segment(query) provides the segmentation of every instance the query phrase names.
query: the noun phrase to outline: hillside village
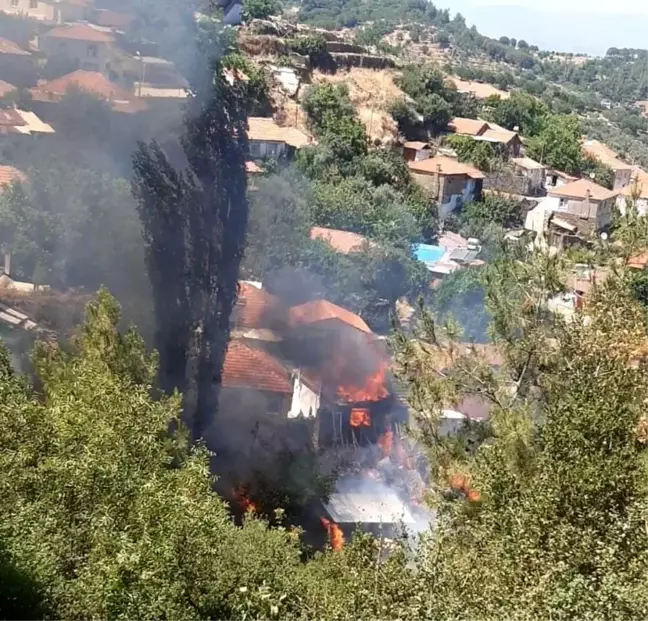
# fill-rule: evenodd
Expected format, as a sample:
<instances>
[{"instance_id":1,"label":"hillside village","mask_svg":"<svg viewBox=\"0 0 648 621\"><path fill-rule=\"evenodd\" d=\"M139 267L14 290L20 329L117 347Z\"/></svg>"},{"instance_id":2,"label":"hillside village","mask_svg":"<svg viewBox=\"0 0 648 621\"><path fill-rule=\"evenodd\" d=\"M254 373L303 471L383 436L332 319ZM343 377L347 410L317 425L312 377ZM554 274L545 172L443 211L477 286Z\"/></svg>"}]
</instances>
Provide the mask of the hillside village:
<instances>
[{"instance_id":1,"label":"hillside village","mask_svg":"<svg viewBox=\"0 0 648 621\"><path fill-rule=\"evenodd\" d=\"M72 418L53 433L80 433L74 451L98 454L114 441L116 464L141 448L119 446L141 433L171 496L183 485L178 515L199 496L190 477L176 484L163 473L195 468L195 481L230 504L208 505L172 546L188 557L178 579L192 585L195 562L212 568L213 540L194 550L189 543L205 519L237 524L231 540L260 528L244 545L250 558L213 561L214 573L179 607L75 608L61 581L53 598L61 617L139 615L155 617L274 618L281 613L338 618L459 618L462 607L455 580L464 571L474 572L467 615L480 613L481 545L497 539L508 500L517 512L505 528L530 541L546 514L559 532L568 510L551 504L567 489L605 498L605 513L589 519L585 500L563 535L570 545L538 543L548 567L564 561L583 532L605 522L622 502L602 485L598 464L621 463L612 445L638 463L645 449L646 309L648 305L648 76L639 68L648 51L611 49L603 59L539 49L525 40L484 38L462 18L425 1L357 3L243 1L197 4L190 36L165 3L153 8L138 0L0 0L0 329L18 368L44 376L43 401L55 411L71 407ZM444 527L452 522L443 609L425 599L427 571L410 573L419 545L407 541L397 554L401 526L410 534ZM348 606L373 560L381 585L401 585L366 608ZM146 414L122 400L86 428L75 410L113 393L124 400L132 389ZM531 619L556 614L549 597L530 595L527 601L492 609L484 618L534 609ZM197 605L223 567L231 572L231 599ZM202 392L208 383L219 385L209 418L200 420ZM615 479L633 503L640 483L625 472ZM263 576L274 562L289 567L285 585ZM496 569L510 542L484 553L485 565ZM210 157L218 163L208 186L195 172ZM184 346L174 385L160 379ZM188 436L154 449L162 436L171 438L183 419ZM141 571L121 557L118 584ZM134 497L147 487L140 466L133 466ZM217 332L204 317L229 310ZM147 517L144 540L167 519ZM113 412L135 430L114 432ZM573 596L581 603L601 588L598 584ZM338 584L340 597L321 596L319 589ZM381 541L352 539L356 526ZM519 553L526 568L534 564L534 551ZM572 457L582 445L598 458ZM221 131L218 146L198 144ZM295 546L290 562L275 552ZM638 580L640 561L624 568ZM114 488L131 489L126 472ZM598 427L615 440L591 438ZM135 324L137 332L119 333L123 323ZM582 559L569 571L589 573ZM247 598L248 579L261 595ZM267 532L280 537L265 550ZM197 67L195 58L209 58L209 67ZM301 531L309 548L297 548ZM573 552L590 559L592 549Z\"/></svg>"},{"instance_id":2,"label":"hillside village","mask_svg":"<svg viewBox=\"0 0 648 621\"><path fill-rule=\"evenodd\" d=\"M226 70L228 83L250 85L256 111L248 118L249 151L246 166L252 194L269 167L288 167L306 151L318 145L323 133L309 108L308 97L318 90L348 106L351 121L361 127L374 153L398 160L422 207L417 217L423 234L411 239L408 251L419 266L420 291L427 296L460 270L477 271L489 261L479 229L463 216L468 206L480 204L494 223L502 203L514 215L499 223L504 240L554 252L595 248L610 233L616 212L623 214L630 200L640 216L648 212L648 174L638 165L621 157L604 142L574 133L566 139L577 142L580 153L563 168L555 165L564 144L540 144L534 114L549 114L535 98L511 84L507 89L458 76L501 71L502 63L487 56L465 57L452 74L452 60L466 53L437 26L414 30L404 26L363 36L372 26L326 30L277 16L251 20L236 29L236 44L244 61ZM138 14L112 9L91 1L18 3L13 1L0 8L9 19L19 20L31 35L20 41L0 38L0 75L5 103L1 114L6 154L25 141L51 142L58 133L67 131L62 120L73 97L86 96L106 106L108 112L127 133L157 117L179 117L189 84L171 60L155 56L156 42L147 40L145 55L136 41ZM267 291L261 274L252 270L241 285L239 305L252 307L242 320L234 319L234 341L225 360L223 386L263 395L281 417L316 417L330 380L320 374L334 361L319 360L309 369L275 346L283 340L293 312L302 307L308 310L305 323L338 321L377 338L362 318L345 308L344 293L338 291L334 302L324 298L293 306ZM382 242L367 235L366 222L338 228L325 218L311 227L309 237L347 258L380 250ZM573 270L582 276L566 280L564 292L552 303L563 315L574 312L604 268L577 264ZM6 262L1 286L11 298L15 291L37 292L51 284L19 282L10 271L11 243L5 242ZM8 157L2 169L2 184L29 183L28 172L18 169ZM404 326L409 326L414 313L404 289L392 308ZM270 333L265 312L283 306L282 330ZM17 311L8 306L2 320L13 327ZM256 369L251 376L244 370L251 365ZM631 262L642 270L646 261ZM25 315L29 327L37 325Z\"/></svg>"}]
</instances>

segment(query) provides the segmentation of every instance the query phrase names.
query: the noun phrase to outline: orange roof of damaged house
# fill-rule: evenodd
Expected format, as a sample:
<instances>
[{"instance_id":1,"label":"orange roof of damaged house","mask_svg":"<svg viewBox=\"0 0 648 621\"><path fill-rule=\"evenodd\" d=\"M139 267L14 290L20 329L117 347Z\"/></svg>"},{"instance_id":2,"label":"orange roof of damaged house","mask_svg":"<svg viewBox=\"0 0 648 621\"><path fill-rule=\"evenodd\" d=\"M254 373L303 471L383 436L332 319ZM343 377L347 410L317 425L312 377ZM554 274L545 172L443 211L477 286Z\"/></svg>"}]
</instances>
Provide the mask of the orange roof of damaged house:
<instances>
[{"instance_id":1,"label":"orange roof of damaged house","mask_svg":"<svg viewBox=\"0 0 648 621\"><path fill-rule=\"evenodd\" d=\"M591 181L586 179L581 179L567 184L557 189L548 190L549 195L558 197L585 200L588 198L597 202L608 200L616 196L620 192L610 190Z\"/></svg>"},{"instance_id":2,"label":"orange roof of damaged house","mask_svg":"<svg viewBox=\"0 0 648 621\"><path fill-rule=\"evenodd\" d=\"M248 117L248 136L249 140L273 142L283 142L296 148L300 148L312 143L308 135L298 129L290 127L283 127L277 124L275 120L271 118L257 117Z\"/></svg>"},{"instance_id":3,"label":"orange roof of damaged house","mask_svg":"<svg viewBox=\"0 0 648 621\"><path fill-rule=\"evenodd\" d=\"M264 350L253 347L239 340L235 339L230 342L225 356L222 375L222 386L229 388L246 388L263 391L289 394L292 393L292 385L290 373L279 360Z\"/></svg>"},{"instance_id":4,"label":"orange roof of damaged house","mask_svg":"<svg viewBox=\"0 0 648 621\"><path fill-rule=\"evenodd\" d=\"M16 168L12 166L0 166L0 188L17 182L24 182L28 181L27 176L23 172Z\"/></svg>"},{"instance_id":5,"label":"orange roof of damaged house","mask_svg":"<svg viewBox=\"0 0 648 621\"><path fill-rule=\"evenodd\" d=\"M632 166L618 159L616 152L602 142L595 140L586 140L582 146L583 152L587 155L596 159L613 170L613 171L631 169Z\"/></svg>"},{"instance_id":6,"label":"orange roof of damaged house","mask_svg":"<svg viewBox=\"0 0 648 621\"><path fill-rule=\"evenodd\" d=\"M488 123L482 120L478 120L466 118L454 117L448 124L448 129L453 132L460 135L477 136L482 134L489 129Z\"/></svg>"},{"instance_id":7,"label":"orange roof of damaged house","mask_svg":"<svg viewBox=\"0 0 648 621\"><path fill-rule=\"evenodd\" d=\"M71 73L44 83L31 90L35 94L50 94L62 96L70 89L79 89L108 100L128 100L130 96L127 92L100 73L92 71L78 70Z\"/></svg>"},{"instance_id":8,"label":"orange roof of damaged house","mask_svg":"<svg viewBox=\"0 0 648 621\"><path fill-rule=\"evenodd\" d=\"M352 232L345 231L321 227L312 227L309 234L311 239L318 239L327 242L335 251L345 254L361 251L365 244L374 245L363 236Z\"/></svg>"},{"instance_id":9,"label":"orange roof of damaged house","mask_svg":"<svg viewBox=\"0 0 648 621\"><path fill-rule=\"evenodd\" d=\"M340 321L348 325L368 334L373 333L361 317L350 311L334 304L326 300L319 299L289 309L291 325L307 325L334 320Z\"/></svg>"},{"instance_id":10,"label":"orange roof of damaged house","mask_svg":"<svg viewBox=\"0 0 648 621\"><path fill-rule=\"evenodd\" d=\"M147 104L139 100L98 72L82 70L77 70L71 73L42 84L30 90L34 100L46 102L51 101L60 101L63 96L71 90L78 89L110 102L113 109L119 112L133 113L147 109Z\"/></svg>"},{"instance_id":11,"label":"orange roof of damaged house","mask_svg":"<svg viewBox=\"0 0 648 621\"><path fill-rule=\"evenodd\" d=\"M77 40L92 43L112 43L116 40L112 35L82 23L66 25L54 28L45 34L46 37L66 40Z\"/></svg>"},{"instance_id":12,"label":"orange roof of damaged house","mask_svg":"<svg viewBox=\"0 0 648 621\"><path fill-rule=\"evenodd\" d=\"M259 174L263 172L263 170L258 164L253 161L246 161L245 163L246 171L247 173L252 174Z\"/></svg>"},{"instance_id":13,"label":"orange roof of damaged house","mask_svg":"<svg viewBox=\"0 0 648 621\"><path fill-rule=\"evenodd\" d=\"M0 37L0 55L25 56L29 56L30 52L22 49L19 45L12 41L8 39Z\"/></svg>"},{"instance_id":14,"label":"orange roof of damaged house","mask_svg":"<svg viewBox=\"0 0 648 621\"><path fill-rule=\"evenodd\" d=\"M408 163L410 170L416 173L431 174L438 174L444 176L467 176L474 179L484 179L485 175L476 168L464 163L459 162L455 159L443 156L436 156L436 157Z\"/></svg>"},{"instance_id":15,"label":"orange roof of damaged house","mask_svg":"<svg viewBox=\"0 0 648 621\"><path fill-rule=\"evenodd\" d=\"M287 310L278 298L267 291L249 282L241 281L239 284L239 292L234 311L235 315L235 325L239 328L268 328L275 320L280 319L286 315Z\"/></svg>"}]
</instances>

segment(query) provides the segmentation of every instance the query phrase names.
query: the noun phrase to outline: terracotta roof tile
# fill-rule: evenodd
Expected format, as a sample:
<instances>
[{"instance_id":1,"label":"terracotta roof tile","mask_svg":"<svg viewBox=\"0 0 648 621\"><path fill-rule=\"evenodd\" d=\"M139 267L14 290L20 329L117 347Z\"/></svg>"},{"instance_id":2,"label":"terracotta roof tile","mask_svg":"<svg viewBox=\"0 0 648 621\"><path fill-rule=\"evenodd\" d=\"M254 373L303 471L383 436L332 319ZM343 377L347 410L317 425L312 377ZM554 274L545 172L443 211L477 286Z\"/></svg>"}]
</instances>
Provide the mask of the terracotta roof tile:
<instances>
[{"instance_id":1,"label":"terracotta roof tile","mask_svg":"<svg viewBox=\"0 0 648 621\"><path fill-rule=\"evenodd\" d=\"M588 196L595 201L604 201L612 198L619 194L619 191L615 191L609 190L587 179L580 179L556 189L549 190L548 194L552 196L585 200Z\"/></svg>"},{"instance_id":2,"label":"terracotta roof tile","mask_svg":"<svg viewBox=\"0 0 648 621\"><path fill-rule=\"evenodd\" d=\"M148 109L146 102L138 99L120 87L109 80L101 73L92 71L78 70L64 76L39 85L30 91L34 100L39 101L59 101L70 89L79 89L95 96L109 101L116 112L135 113Z\"/></svg>"},{"instance_id":3,"label":"terracotta roof tile","mask_svg":"<svg viewBox=\"0 0 648 621\"><path fill-rule=\"evenodd\" d=\"M49 38L76 40L84 41L94 43L114 43L115 39L112 35L96 29L86 24L78 23L57 27L47 32L45 36Z\"/></svg>"},{"instance_id":4,"label":"terracotta roof tile","mask_svg":"<svg viewBox=\"0 0 648 621\"><path fill-rule=\"evenodd\" d=\"M633 171L631 184L621 189L621 193L628 198L648 198L648 174L640 168L635 167Z\"/></svg>"},{"instance_id":5,"label":"terracotta roof tile","mask_svg":"<svg viewBox=\"0 0 648 621\"><path fill-rule=\"evenodd\" d=\"M325 299L316 300L297 306L292 307L289 312L292 325L306 325L333 320L337 320L353 327L360 331L370 334L372 332L362 318L350 311L334 304Z\"/></svg>"},{"instance_id":6,"label":"terracotta roof tile","mask_svg":"<svg viewBox=\"0 0 648 621\"><path fill-rule=\"evenodd\" d=\"M27 176L23 172L16 168L12 166L0 166L0 186L3 186L11 184L15 182L27 182Z\"/></svg>"},{"instance_id":7,"label":"terracotta roof tile","mask_svg":"<svg viewBox=\"0 0 648 621\"><path fill-rule=\"evenodd\" d=\"M222 386L230 388L236 387L288 394L292 393L292 385L290 373L280 361L270 354L262 349L254 348L239 340L232 340L229 344L225 357L222 376Z\"/></svg>"},{"instance_id":8,"label":"terracotta roof tile","mask_svg":"<svg viewBox=\"0 0 648 621\"><path fill-rule=\"evenodd\" d=\"M615 171L630 169L633 167L617 158L617 153L605 144L596 140L588 140L583 143L582 149L584 153L598 160L605 165Z\"/></svg>"},{"instance_id":9,"label":"terracotta roof tile","mask_svg":"<svg viewBox=\"0 0 648 621\"><path fill-rule=\"evenodd\" d=\"M409 169L415 172L445 175L451 176L456 175L464 175L476 179L484 179L485 175L477 169L467 164L459 162L455 159L443 156L436 156L436 157L414 162L408 162Z\"/></svg>"},{"instance_id":10,"label":"terracotta roof tile","mask_svg":"<svg viewBox=\"0 0 648 621\"><path fill-rule=\"evenodd\" d=\"M361 251L365 244L374 245L368 240L364 236L351 232L321 227L312 227L310 231L310 239L318 239L327 242L335 251L345 254Z\"/></svg>"},{"instance_id":11,"label":"terracotta roof tile","mask_svg":"<svg viewBox=\"0 0 648 621\"><path fill-rule=\"evenodd\" d=\"M298 129L290 127L281 127L272 118L256 117L248 117L248 136L250 140L278 142L284 142L296 148L300 148L313 142L308 135Z\"/></svg>"},{"instance_id":12,"label":"terracotta roof tile","mask_svg":"<svg viewBox=\"0 0 648 621\"><path fill-rule=\"evenodd\" d=\"M102 74L98 72L81 70L77 70L71 73L42 84L33 89L31 93L48 95L50 94L61 96L65 95L68 90L76 88L93 94L109 100L129 100L131 95L109 80Z\"/></svg>"},{"instance_id":13,"label":"terracotta roof tile","mask_svg":"<svg viewBox=\"0 0 648 621\"><path fill-rule=\"evenodd\" d=\"M237 328L270 328L278 322L284 321L287 317L287 309L279 299L265 290L247 282L239 282L239 292L234 312L234 323Z\"/></svg>"},{"instance_id":14,"label":"terracotta roof tile","mask_svg":"<svg viewBox=\"0 0 648 621\"><path fill-rule=\"evenodd\" d=\"M13 91L17 90L17 87L5 81L1 80L0 81L0 97L1 97Z\"/></svg>"},{"instance_id":15,"label":"terracotta roof tile","mask_svg":"<svg viewBox=\"0 0 648 621\"><path fill-rule=\"evenodd\" d=\"M645 269L648 264L648 250L644 250L628 259L628 266L633 268L640 269Z\"/></svg>"},{"instance_id":16,"label":"terracotta roof tile","mask_svg":"<svg viewBox=\"0 0 648 621\"><path fill-rule=\"evenodd\" d=\"M29 56L30 52L22 49L19 45L12 41L8 39L0 37L0 54L6 55L25 56Z\"/></svg>"},{"instance_id":17,"label":"terracotta roof tile","mask_svg":"<svg viewBox=\"0 0 648 621\"><path fill-rule=\"evenodd\" d=\"M488 123L484 121L466 118L454 117L448 124L448 128L449 130L461 135L466 135L475 136L483 134L489 127Z\"/></svg>"}]
</instances>

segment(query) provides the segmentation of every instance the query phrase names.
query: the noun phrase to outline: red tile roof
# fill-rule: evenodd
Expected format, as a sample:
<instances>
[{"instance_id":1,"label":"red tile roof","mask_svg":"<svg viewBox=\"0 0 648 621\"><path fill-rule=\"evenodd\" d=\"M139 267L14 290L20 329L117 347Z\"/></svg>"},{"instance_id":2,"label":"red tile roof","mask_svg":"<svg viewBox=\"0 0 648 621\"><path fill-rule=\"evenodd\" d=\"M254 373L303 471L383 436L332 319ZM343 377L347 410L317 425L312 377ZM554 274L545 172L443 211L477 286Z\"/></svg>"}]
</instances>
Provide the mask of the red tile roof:
<instances>
[{"instance_id":1,"label":"red tile roof","mask_svg":"<svg viewBox=\"0 0 648 621\"><path fill-rule=\"evenodd\" d=\"M310 239L319 239L328 243L335 251L345 254L361 251L364 245L368 243L372 245L364 236L351 232L321 227L312 227L310 231Z\"/></svg>"},{"instance_id":2,"label":"red tile roof","mask_svg":"<svg viewBox=\"0 0 648 621\"><path fill-rule=\"evenodd\" d=\"M86 24L79 23L54 28L44 35L49 38L76 40L84 41L94 43L114 43L115 39L112 35L96 29Z\"/></svg>"},{"instance_id":3,"label":"red tile roof","mask_svg":"<svg viewBox=\"0 0 648 621\"><path fill-rule=\"evenodd\" d=\"M452 158L441 156L408 163L409 168L416 173L439 174L443 176L459 176L461 175L470 177L474 179L482 179L486 177L481 171L467 164L461 163Z\"/></svg>"},{"instance_id":4,"label":"red tile roof","mask_svg":"<svg viewBox=\"0 0 648 621\"><path fill-rule=\"evenodd\" d=\"M648 250L645 250L633 256L628 259L628 266L633 268L640 269L645 269L648 264Z\"/></svg>"},{"instance_id":5,"label":"red tile roof","mask_svg":"<svg viewBox=\"0 0 648 621\"><path fill-rule=\"evenodd\" d=\"M454 117L448 124L448 129L460 135L466 135L475 136L483 134L489 127L488 123L484 121L459 117Z\"/></svg>"},{"instance_id":6,"label":"red tile roof","mask_svg":"<svg viewBox=\"0 0 648 621\"><path fill-rule=\"evenodd\" d=\"M549 195L558 197L578 199L584 200L588 197L595 201L604 201L616 196L620 192L609 190L587 179L579 179L579 180L569 183L557 189L552 189L548 191Z\"/></svg>"},{"instance_id":7,"label":"red tile roof","mask_svg":"<svg viewBox=\"0 0 648 621\"><path fill-rule=\"evenodd\" d=\"M292 385L290 373L280 361L266 351L252 347L239 340L231 340L225 357L222 378L222 386L230 388L247 388L264 391L292 394Z\"/></svg>"},{"instance_id":8,"label":"red tile roof","mask_svg":"<svg viewBox=\"0 0 648 621\"><path fill-rule=\"evenodd\" d=\"M10 92L17 90L17 87L5 81L1 80L0 81L0 97L4 96Z\"/></svg>"},{"instance_id":9,"label":"red tile roof","mask_svg":"<svg viewBox=\"0 0 648 621\"><path fill-rule=\"evenodd\" d=\"M19 45L12 41L8 39L0 37L0 54L23 56L30 55L30 52L23 50Z\"/></svg>"},{"instance_id":10,"label":"red tile roof","mask_svg":"<svg viewBox=\"0 0 648 621\"><path fill-rule=\"evenodd\" d=\"M50 94L64 96L68 90L76 88L93 94L109 100L127 100L132 96L117 85L110 81L102 74L98 72L81 70L77 70L73 72L40 85L31 90L35 94L39 93L47 95Z\"/></svg>"},{"instance_id":11,"label":"red tile roof","mask_svg":"<svg viewBox=\"0 0 648 621\"><path fill-rule=\"evenodd\" d=\"M234 323L237 328L266 328L271 327L273 323L280 320L285 317L287 310L278 298L265 290L246 282L239 282L239 292L235 308L235 314Z\"/></svg>"},{"instance_id":12,"label":"red tile roof","mask_svg":"<svg viewBox=\"0 0 648 621\"><path fill-rule=\"evenodd\" d=\"M0 166L0 186L3 186L11 184L15 182L23 182L27 181L27 176L23 172L16 168L11 166Z\"/></svg>"},{"instance_id":13,"label":"red tile roof","mask_svg":"<svg viewBox=\"0 0 648 621\"><path fill-rule=\"evenodd\" d=\"M350 311L334 304L326 300L316 300L297 306L292 307L289 312L292 325L307 325L325 321L336 320L340 321L355 328L360 331L370 334L373 333L362 318Z\"/></svg>"}]
</instances>

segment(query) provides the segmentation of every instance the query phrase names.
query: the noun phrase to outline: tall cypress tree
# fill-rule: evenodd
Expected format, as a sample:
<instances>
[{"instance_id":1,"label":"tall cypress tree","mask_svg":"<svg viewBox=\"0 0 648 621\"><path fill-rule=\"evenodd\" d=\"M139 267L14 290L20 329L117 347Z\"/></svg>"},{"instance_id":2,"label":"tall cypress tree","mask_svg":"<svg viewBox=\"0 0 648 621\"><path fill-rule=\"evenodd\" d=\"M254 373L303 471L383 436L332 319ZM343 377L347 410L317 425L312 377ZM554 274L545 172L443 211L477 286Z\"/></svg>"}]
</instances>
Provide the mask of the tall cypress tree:
<instances>
[{"instance_id":1,"label":"tall cypress tree","mask_svg":"<svg viewBox=\"0 0 648 621\"><path fill-rule=\"evenodd\" d=\"M213 58L213 48L201 43L192 21L197 46L189 78L190 88L182 145L187 163L185 170L177 171L157 144L140 144L135 156L133 190L138 202L147 250L148 268L153 289L157 327L156 344L160 354L160 385L166 392L176 388L183 392L195 387L195 405L186 413L195 438L200 437L216 408L223 361L229 337L229 318L235 302L239 267L242 256L248 217L245 165L247 142L244 90L236 81L232 85L225 79L220 58ZM190 358L194 360L189 373Z\"/></svg>"}]
</instances>

